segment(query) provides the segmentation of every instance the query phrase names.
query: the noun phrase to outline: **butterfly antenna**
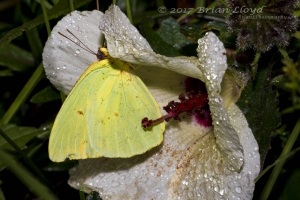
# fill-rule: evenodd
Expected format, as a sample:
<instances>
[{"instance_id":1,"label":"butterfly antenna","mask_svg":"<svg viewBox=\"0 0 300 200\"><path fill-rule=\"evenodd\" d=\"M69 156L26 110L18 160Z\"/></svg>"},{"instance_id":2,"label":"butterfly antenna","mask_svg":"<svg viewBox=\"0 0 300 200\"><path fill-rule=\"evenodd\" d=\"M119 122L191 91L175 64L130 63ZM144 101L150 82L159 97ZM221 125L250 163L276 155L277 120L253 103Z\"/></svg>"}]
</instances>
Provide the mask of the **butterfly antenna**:
<instances>
[{"instance_id":1,"label":"butterfly antenna","mask_svg":"<svg viewBox=\"0 0 300 200\"><path fill-rule=\"evenodd\" d=\"M73 36L83 45L89 50L92 52L94 52L92 50L87 47L89 46L87 46L82 42L81 41L81 40L70 31L67 29L66 30Z\"/></svg>"},{"instance_id":2,"label":"butterfly antenna","mask_svg":"<svg viewBox=\"0 0 300 200\"><path fill-rule=\"evenodd\" d=\"M72 36L76 38L79 42L76 42L71 39L65 35L60 32L58 32L59 34L75 44L85 50L92 54L97 55L96 53L95 53L90 49L80 40L70 31L67 29L66 29ZM81 44L85 47L83 47L79 44Z\"/></svg>"}]
</instances>

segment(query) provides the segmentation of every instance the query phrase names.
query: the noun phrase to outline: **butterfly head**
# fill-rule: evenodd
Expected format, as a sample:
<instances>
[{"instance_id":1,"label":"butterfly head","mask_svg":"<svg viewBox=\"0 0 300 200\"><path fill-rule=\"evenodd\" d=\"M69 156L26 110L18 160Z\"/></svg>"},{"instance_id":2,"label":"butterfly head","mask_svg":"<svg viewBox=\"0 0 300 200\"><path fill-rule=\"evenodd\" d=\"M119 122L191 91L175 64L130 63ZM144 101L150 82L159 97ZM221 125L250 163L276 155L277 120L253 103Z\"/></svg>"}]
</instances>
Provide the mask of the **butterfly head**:
<instances>
[{"instance_id":1,"label":"butterfly head","mask_svg":"<svg viewBox=\"0 0 300 200\"><path fill-rule=\"evenodd\" d=\"M100 61L108 58L109 57L108 50L105 48L99 48L99 49L96 55L98 60Z\"/></svg>"}]
</instances>

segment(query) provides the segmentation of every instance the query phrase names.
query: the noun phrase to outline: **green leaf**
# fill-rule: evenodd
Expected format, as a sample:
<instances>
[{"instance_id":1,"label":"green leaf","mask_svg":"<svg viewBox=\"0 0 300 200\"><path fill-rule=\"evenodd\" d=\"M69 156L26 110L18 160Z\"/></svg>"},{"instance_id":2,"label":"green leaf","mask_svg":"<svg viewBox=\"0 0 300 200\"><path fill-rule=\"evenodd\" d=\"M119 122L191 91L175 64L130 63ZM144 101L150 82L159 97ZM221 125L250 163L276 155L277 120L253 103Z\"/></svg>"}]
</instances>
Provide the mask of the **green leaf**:
<instances>
[{"instance_id":1,"label":"green leaf","mask_svg":"<svg viewBox=\"0 0 300 200\"><path fill-rule=\"evenodd\" d=\"M283 74L285 75L280 75L275 77L271 80L271 84L276 86L277 87L290 92L292 91L290 87L287 87L287 83L290 83L291 81L290 77L288 76L290 75Z\"/></svg>"},{"instance_id":2,"label":"green leaf","mask_svg":"<svg viewBox=\"0 0 300 200\"><path fill-rule=\"evenodd\" d=\"M0 65L5 66L15 71L24 71L29 68L34 66L35 62L32 54L29 52L13 44L8 44L8 45L1 49L0 50Z\"/></svg>"},{"instance_id":3,"label":"green leaf","mask_svg":"<svg viewBox=\"0 0 300 200\"><path fill-rule=\"evenodd\" d=\"M181 28L181 32L187 37L196 42L197 42L199 38L203 37L203 36L206 32L211 31L215 33L218 37L224 44L225 47L230 48L235 48L235 35L228 31L228 27L227 24L220 22L215 21L211 21L207 23L206 21L202 21L201 23L193 24L188 24L184 26Z\"/></svg>"},{"instance_id":4,"label":"green leaf","mask_svg":"<svg viewBox=\"0 0 300 200\"><path fill-rule=\"evenodd\" d=\"M16 25L11 23L6 23L2 21L1 20L0 27L0 38L4 37L8 32L9 31L14 28L16 27Z\"/></svg>"},{"instance_id":5,"label":"green leaf","mask_svg":"<svg viewBox=\"0 0 300 200\"><path fill-rule=\"evenodd\" d=\"M1 22L0 25L0 32L4 32L3 31L12 29L12 28L15 26L10 23Z\"/></svg>"},{"instance_id":6,"label":"green leaf","mask_svg":"<svg viewBox=\"0 0 300 200\"><path fill-rule=\"evenodd\" d=\"M4 132L9 136L12 141L22 149L23 147L24 149L25 144L33 138L41 134L44 134L45 132L49 132L49 130L40 130L34 127L19 127L13 124L8 124L6 125L1 125L0 127L2 130ZM3 137L0 137L0 148L8 150L14 150L14 148L10 146L7 142Z\"/></svg>"},{"instance_id":7,"label":"green leaf","mask_svg":"<svg viewBox=\"0 0 300 200\"><path fill-rule=\"evenodd\" d=\"M181 33L180 32L180 27L176 21L176 20L170 17L162 21L161 26L157 32L162 39L166 42L171 45L175 48L179 50L184 47L191 44L195 44L196 43L187 38Z\"/></svg>"},{"instance_id":8,"label":"green leaf","mask_svg":"<svg viewBox=\"0 0 300 200\"><path fill-rule=\"evenodd\" d=\"M45 0L45 5L46 9L50 10L53 6L47 1ZM34 0L37 2L40 4L41 4L41 0Z\"/></svg>"},{"instance_id":9,"label":"green leaf","mask_svg":"<svg viewBox=\"0 0 300 200\"><path fill-rule=\"evenodd\" d=\"M5 200L5 198L1 188L0 189L0 200Z\"/></svg>"},{"instance_id":10,"label":"green leaf","mask_svg":"<svg viewBox=\"0 0 300 200\"><path fill-rule=\"evenodd\" d=\"M155 26L155 20L149 17L146 17L142 22L140 26L140 29L141 33L146 39L147 40L154 51L156 53L167 56L172 57L179 56L182 54L177 49L173 47L174 46L167 43L167 42L163 40L155 30L153 30L154 24Z\"/></svg>"},{"instance_id":11,"label":"green leaf","mask_svg":"<svg viewBox=\"0 0 300 200\"><path fill-rule=\"evenodd\" d=\"M39 92L34 95L30 100L30 102L38 104L38 103L42 103L49 102L55 100L59 100L60 98L60 94L52 86L48 86Z\"/></svg>"},{"instance_id":12,"label":"green leaf","mask_svg":"<svg viewBox=\"0 0 300 200\"><path fill-rule=\"evenodd\" d=\"M300 199L300 192L299 188L300 182L300 169L296 169L289 177L288 181L285 184L284 189L281 195L280 196L279 200L287 200Z\"/></svg>"},{"instance_id":13,"label":"green leaf","mask_svg":"<svg viewBox=\"0 0 300 200\"><path fill-rule=\"evenodd\" d=\"M3 102L0 101L0 118L2 118L5 112L5 110L3 108Z\"/></svg>"},{"instance_id":14,"label":"green leaf","mask_svg":"<svg viewBox=\"0 0 300 200\"><path fill-rule=\"evenodd\" d=\"M0 39L0 49L2 48L9 43L15 38L19 36L25 31L27 31L43 23L44 23L44 19L43 15L39 15L39 16L32 20L26 23L25 23L21 26L9 31L7 35ZM66 14L70 12L69 0L60 0L52 9L48 11L48 19L50 20ZM75 0L73 1L74 5L75 10L76 9L85 4L92 1L93 0Z\"/></svg>"},{"instance_id":15,"label":"green leaf","mask_svg":"<svg viewBox=\"0 0 300 200\"><path fill-rule=\"evenodd\" d=\"M260 67L257 72L255 80L251 80L245 88L237 104L243 112L246 117L250 127L257 141L259 146L259 150L261 157L261 166L263 166L264 160L268 150L269 150L271 137L272 134L280 123L280 117L277 106L277 100L271 88L269 79L270 77L270 69Z\"/></svg>"},{"instance_id":16,"label":"green leaf","mask_svg":"<svg viewBox=\"0 0 300 200\"><path fill-rule=\"evenodd\" d=\"M13 74L11 70L0 70L0 77L13 76Z\"/></svg>"}]
</instances>

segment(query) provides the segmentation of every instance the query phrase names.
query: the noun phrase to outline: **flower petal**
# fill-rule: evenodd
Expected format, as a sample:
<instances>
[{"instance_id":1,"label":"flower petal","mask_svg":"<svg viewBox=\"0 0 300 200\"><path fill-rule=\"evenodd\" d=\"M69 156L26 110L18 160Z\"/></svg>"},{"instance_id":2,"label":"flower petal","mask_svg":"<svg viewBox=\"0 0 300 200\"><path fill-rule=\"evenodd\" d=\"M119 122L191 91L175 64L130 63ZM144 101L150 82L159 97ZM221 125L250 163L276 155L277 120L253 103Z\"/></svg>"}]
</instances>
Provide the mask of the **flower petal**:
<instances>
[{"instance_id":1,"label":"flower petal","mask_svg":"<svg viewBox=\"0 0 300 200\"><path fill-rule=\"evenodd\" d=\"M104 13L95 10L93 11L87 11L81 12L75 11L67 15L61 20L57 24L53 29L51 35L46 42L43 54L43 63L47 77L56 88L68 94L80 76L91 64L97 60L96 56L84 50L61 35L57 32L60 32L76 42L79 41L66 31L66 28L79 38L81 42L94 52L97 53L101 40L101 33L98 28L99 22Z\"/></svg>"},{"instance_id":2,"label":"flower petal","mask_svg":"<svg viewBox=\"0 0 300 200\"><path fill-rule=\"evenodd\" d=\"M200 64L199 66L200 70L204 72L204 81L206 85L208 93L209 103L213 121L215 135L218 146L222 155L225 156L227 163L231 166L233 170L239 171L243 163L243 149L240 143L239 138L236 132L233 128L230 122L228 114L223 100L220 94L221 90L221 82L226 69L227 69L226 52L223 43L216 37L214 33L208 32L204 37L198 40L199 45L197 49Z\"/></svg>"},{"instance_id":3,"label":"flower petal","mask_svg":"<svg viewBox=\"0 0 300 200\"><path fill-rule=\"evenodd\" d=\"M107 47L109 52L112 57L134 64L146 66L157 66L161 67L192 77L202 80L202 72L197 68L198 62L197 58L193 57L189 57L181 56L172 58L164 56L154 53L152 49L148 43L140 34L137 30L130 22L121 10L115 5L111 5L104 15L101 21L99 26L100 30L104 33L107 41Z\"/></svg>"}]
</instances>

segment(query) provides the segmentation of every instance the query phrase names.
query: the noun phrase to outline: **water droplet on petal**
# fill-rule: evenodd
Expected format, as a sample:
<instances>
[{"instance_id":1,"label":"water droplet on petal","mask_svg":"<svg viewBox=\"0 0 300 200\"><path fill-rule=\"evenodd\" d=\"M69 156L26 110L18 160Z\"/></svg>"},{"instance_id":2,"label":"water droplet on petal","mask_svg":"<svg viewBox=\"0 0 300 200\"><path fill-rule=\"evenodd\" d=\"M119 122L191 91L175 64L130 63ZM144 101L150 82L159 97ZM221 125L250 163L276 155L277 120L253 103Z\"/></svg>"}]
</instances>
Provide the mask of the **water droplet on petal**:
<instances>
[{"instance_id":1,"label":"water droplet on petal","mask_svg":"<svg viewBox=\"0 0 300 200\"><path fill-rule=\"evenodd\" d=\"M241 193L242 191L241 186L240 188L239 186L235 188L235 190L237 193Z\"/></svg>"},{"instance_id":2,"label":"water droplet on petal","mask_svg":"<svg viewBox=\"0 0 300 200\"><path fill-rule=\"evenodd\" d=\"M115 181L114 182L113 181L111 185L113 186L111 187L117 187L121 184L119 182Z\"/></svg>"}]
</instances>

